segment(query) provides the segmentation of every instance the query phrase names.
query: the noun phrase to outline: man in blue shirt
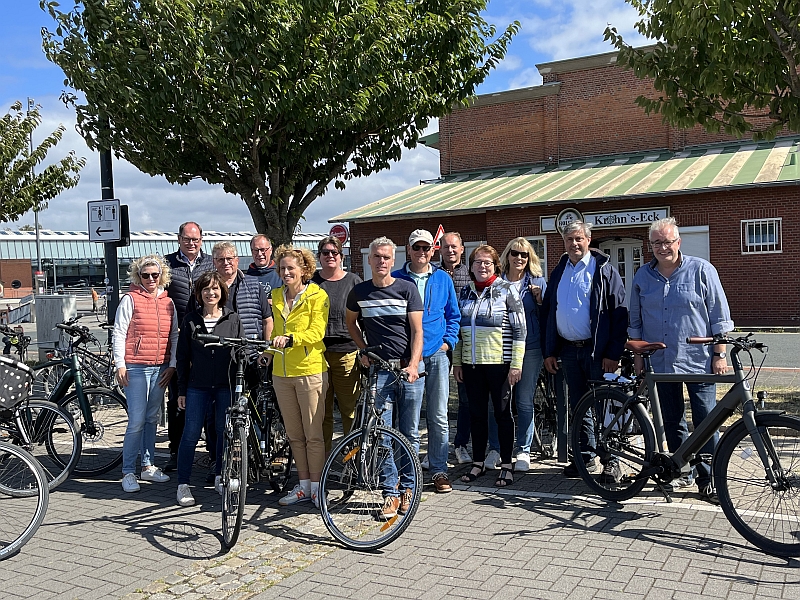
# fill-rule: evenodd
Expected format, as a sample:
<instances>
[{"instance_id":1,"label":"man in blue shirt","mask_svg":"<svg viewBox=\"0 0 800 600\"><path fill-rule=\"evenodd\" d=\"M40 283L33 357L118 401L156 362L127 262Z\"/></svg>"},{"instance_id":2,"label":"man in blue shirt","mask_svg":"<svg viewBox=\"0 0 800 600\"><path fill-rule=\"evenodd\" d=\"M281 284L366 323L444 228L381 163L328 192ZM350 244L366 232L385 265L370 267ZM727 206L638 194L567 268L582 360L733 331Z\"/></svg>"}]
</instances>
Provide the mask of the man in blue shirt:
<instances>
[{"instance_id":1,"label":"man in blue shirt","mask_svg":"<svg viewBox=\"0 0 800 600\"><path fill-rule=\"evenodd\" d=\"M560 357L568 389L569 403L574 411L580 399L589 390L588 381L602 379L603 373L616 371L626 341L627 311L625 304L625 289L619 274L610 262L608 256L589 247L591 240L591 225L577 221L567 226L562 233L566 251L551 275L540 311L542 343L545 366L550 373L556 373ZM601 468L594 452L594 438L591 418L588 414L582 426L580 450L590 473L598 473ZM617 461L608 461L600 477L603 482L620 481L621 474ZM579 477L574 461L563 470L566 477Z\"/></svg>"},{"instance_id":2,"label":"man in blue shirt","mask_svg":"<svg viewBox=\"0 0 800 600\"><path fill-rule=\"evenodd\" d=\"M713 346L686 344L686 337L711 336L732 331L734 327L726 298L716 270L707 260L682 254L680 234L674 218L666 218L652 223L649 232L649 238L655 259L639 269L634 277L630 306L629 334L632 339L666 343L667 348L654 354L651 359L654 370L661 373L723 373L728 369L724 345ZM682 383L657 383L669 451L673 452L688 438L688 428L686 424ZM716 384L700 383L686 383L695 428L716 405ZM718 503L711 478L710 467L703 462L695 467L701 498L713 503ZM699 451L704 454L713 454L719 439L716 435ZM690 486L691 478L687 477L672 481L672 488ZM640 372L642 365L639 357L636 367Z\"/></svg>"}]
</instances>

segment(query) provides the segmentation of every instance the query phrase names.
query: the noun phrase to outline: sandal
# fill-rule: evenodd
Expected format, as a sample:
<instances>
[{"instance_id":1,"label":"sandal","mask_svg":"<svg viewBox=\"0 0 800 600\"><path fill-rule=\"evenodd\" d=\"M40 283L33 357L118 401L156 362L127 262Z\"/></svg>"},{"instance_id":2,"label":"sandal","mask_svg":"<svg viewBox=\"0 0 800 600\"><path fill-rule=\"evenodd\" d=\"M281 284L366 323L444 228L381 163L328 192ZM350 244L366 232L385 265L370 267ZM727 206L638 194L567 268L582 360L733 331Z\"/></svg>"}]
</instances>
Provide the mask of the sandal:
<instances>
[{"instance_id":1,"label":"sandal","mask_svg":"<svg viewBox=\"0 0 800 600\"><path fill-rule=\"evenodd\" d=\"M511 467L501 466L501 471L495 483L495 487L506 487L514 483L512 468Z\"/></svg>"},{"instance_id":2,"label":"sandal","mask_svg":"<svg viewBox=\"0 0 800 600\"><path fill-rule=\"evenodd\" d=\"M470 483L474 482L478 478L486 473L486 466L482 463L473 463L470 472L466 473L461 477L461 481L465 483Z\"/></svg>"}]
</instances>

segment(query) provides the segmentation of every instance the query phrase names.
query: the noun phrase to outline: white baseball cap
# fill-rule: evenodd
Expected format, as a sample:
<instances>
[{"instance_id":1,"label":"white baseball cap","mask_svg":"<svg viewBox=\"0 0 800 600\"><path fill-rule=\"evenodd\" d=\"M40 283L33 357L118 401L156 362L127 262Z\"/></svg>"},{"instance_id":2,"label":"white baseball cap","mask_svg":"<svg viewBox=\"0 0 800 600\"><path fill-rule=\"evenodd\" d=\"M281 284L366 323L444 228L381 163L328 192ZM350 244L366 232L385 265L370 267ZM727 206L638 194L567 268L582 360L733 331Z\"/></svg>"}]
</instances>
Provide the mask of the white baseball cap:
<instances>
[{"instance_id":1,"label":"white baseball cap","mask_svg":"<svg viewBox=\"0 0 800 600\"><path fill-rule=\"evenodd\" d=\"M428 231L423 229L417 229L412 232L409 236L408 241L408 246L413 246L416 242L421 241L427 242L428 244L433 245L433 238L432 234Z\"/></svg>"}]
</instances>

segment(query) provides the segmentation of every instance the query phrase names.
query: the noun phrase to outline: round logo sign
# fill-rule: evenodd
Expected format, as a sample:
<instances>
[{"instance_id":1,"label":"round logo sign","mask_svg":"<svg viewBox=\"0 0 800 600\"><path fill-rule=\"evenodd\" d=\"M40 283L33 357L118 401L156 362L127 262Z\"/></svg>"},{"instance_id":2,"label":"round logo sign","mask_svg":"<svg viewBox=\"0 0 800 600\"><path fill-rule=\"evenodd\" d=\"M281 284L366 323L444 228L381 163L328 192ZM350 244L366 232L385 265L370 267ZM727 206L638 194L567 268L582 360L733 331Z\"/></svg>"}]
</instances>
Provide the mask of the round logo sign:
<instances>
[{"instance_id":1,"label":"round logo sign","mask_svg":"<svg viewBox=\"0 0 800 600\"><path fill-rule=\"evenodd\" d=\"M329 235L338 239L343 246L347 242L349 234L348 230L346 226L342 224L337 224L332 226L330 230Z\"/></svg>"},{"instance_id":2,"label":"round logo sign","mask_svg":"<svg viewBox=\"0 0 800 600\"><path fill-rule=\"evenodd\" d=\"M556 218L556 228L559 233L563 234L564 229L572 223L578 221L583 221L583 216L577 209L568 208L561 211Z\"/></svg>"}]
</instances>

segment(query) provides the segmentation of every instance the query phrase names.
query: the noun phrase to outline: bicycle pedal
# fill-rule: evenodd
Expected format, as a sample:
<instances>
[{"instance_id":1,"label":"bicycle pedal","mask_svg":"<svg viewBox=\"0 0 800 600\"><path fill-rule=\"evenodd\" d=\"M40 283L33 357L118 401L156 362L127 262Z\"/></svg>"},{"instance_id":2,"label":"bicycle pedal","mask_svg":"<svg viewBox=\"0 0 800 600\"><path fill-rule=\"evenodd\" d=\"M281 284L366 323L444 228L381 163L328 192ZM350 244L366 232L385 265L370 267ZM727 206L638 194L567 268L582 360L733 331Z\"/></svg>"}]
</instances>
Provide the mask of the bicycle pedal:
<instances>
[{"instance_id":1,"label":"bicycle pedal","mask_svg":"<svg viewBox=\"0 0 800 600\"><path fill-rule=\"evenodd\" d=\"M712 454L698 454L688 463L692 466L695 466L701 463L704 463L710 466L712 464L713 456Z\"/></svg>"}]
</instances>

